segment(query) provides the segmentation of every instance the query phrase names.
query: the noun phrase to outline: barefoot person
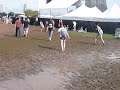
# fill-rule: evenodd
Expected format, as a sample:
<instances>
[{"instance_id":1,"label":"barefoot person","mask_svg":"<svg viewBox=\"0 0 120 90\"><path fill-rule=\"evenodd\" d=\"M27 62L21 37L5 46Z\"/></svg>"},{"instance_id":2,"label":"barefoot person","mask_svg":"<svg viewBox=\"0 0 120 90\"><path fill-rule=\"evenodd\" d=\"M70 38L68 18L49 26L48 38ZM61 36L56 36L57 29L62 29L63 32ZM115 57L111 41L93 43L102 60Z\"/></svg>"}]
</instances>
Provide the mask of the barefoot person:
<instances>
[{"instance_id":1,"label":"barefoot person","mask_svg":"<svg viewBox=\"0 0 120 90\"><path fill-rule=\"evenodd\" d=\"M102 34L103 36L103 32L100 26L97 24L96 28L97 27L96 31L97 29L97 36L95 38L95 45L98 37L99 35L102 42L104 46L104 43L105 45L103 38Z\"/></svg>"},{"instance_id":2,"label":"barefoot person","mask_svg":"<svg viewBox=\"0 0 120 90\"><path fill-rule=\"evenodd\" d=\"M40 26L41 32L43 32L44 26L43 22L41 20L40 22Z\"/></svg>"},{"instance_id":3,"label":"barefoot person","mask_svg":"<svg viewBox=\"0 0 120 90\"><path fill-rule=\"evenodd\" d=\"M66 28L63 26L63 25L62 23L61 28L58 29L58 33L59 31L60 33L61 47L62 51L65 51L66 41L67 36L69 40L70 38Z\"/></svg>"}]
</instances>

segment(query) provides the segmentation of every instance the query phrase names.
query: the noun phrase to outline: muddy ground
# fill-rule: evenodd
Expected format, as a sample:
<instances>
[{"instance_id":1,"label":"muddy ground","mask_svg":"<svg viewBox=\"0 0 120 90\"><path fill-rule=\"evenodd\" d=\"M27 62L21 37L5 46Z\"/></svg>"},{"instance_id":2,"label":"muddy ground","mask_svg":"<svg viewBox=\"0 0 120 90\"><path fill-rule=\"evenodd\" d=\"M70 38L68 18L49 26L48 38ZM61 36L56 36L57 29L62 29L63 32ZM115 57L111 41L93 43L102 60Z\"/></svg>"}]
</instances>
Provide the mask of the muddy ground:
<instances>
[{"instance_id":1,"label":"muddy ground","mask_svg":"<svg viewBox=\"0 0 120 90\"><path fill-rule=\"evenodd\" d=\"M98 41L97 45L93 45L94 37L95 36L91 37L83 36L80 34L74 34L74 32L70 32L70 35L71 39L67 41L67 45L66 50L65 52L61 52L59 37L59 34L53 36L53 40L50 42L48 39L47 33L45 32L40 32L39 27L37 26L30 26L30 29L29 34L27 38L23 37L23 35L22 30L21 33L22 37L18 38L17 38L13 35L15 34L14 25L8 24L9 25L4 24L0 24L0 90L120 90L120 40L118 39L112 38L114 39L105 38L105 45L102 45L101 41Z\"/></svg>"}]
</instances>

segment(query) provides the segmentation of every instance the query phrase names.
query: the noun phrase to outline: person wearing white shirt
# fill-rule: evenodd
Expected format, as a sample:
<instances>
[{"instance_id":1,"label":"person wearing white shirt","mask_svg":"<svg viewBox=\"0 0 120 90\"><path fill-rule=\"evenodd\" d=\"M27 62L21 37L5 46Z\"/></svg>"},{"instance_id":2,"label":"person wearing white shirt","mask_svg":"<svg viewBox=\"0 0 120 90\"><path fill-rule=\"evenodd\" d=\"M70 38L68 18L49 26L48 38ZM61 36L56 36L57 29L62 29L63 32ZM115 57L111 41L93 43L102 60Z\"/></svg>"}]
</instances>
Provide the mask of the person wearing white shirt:
<instances>
[{"instance_id":1,"label":"person wearing white shirt","mask_svg":"<svg viewBox=\"0 0 120 90\"><path fill-rule=\"evenodd\" d=\"M103 31L99 25L97 24L96 28L97 27L96 31L97 29L97 36L95 38L95 45L98 37L99 35L101 39L101 40L104 46L104 43L105 45L103 38L102 34L103 36Z\"/></svg>"},{"instance_id":2,"label":"person wearing white shirt","mask_svg":"<svg viewBox=\"0 0 120 90\"><path fill-rule=\"evenodd\" d=\"M74 20L73 22L73 31L76 31L76 26L77 24Z\"/></svg>"}]
</instances>

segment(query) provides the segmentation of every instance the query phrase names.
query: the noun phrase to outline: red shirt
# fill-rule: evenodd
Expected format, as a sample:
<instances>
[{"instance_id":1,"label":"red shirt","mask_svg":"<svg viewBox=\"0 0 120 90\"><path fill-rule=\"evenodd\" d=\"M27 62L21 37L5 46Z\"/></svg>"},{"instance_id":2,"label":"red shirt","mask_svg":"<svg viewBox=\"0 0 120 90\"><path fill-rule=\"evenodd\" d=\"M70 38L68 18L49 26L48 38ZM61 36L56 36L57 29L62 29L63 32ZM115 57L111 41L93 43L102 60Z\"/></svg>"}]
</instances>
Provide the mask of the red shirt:
<instances>
[{"instance_id":1,"label":"red shirt","mask_svg":"<svg viewBox=\"0 0 120 90\"><path fill-rule=\"evenodd\" d=\"M16 27L21 27L22 22L20 20L17 20L15 21Z\"/></svg>"}]
</instances>

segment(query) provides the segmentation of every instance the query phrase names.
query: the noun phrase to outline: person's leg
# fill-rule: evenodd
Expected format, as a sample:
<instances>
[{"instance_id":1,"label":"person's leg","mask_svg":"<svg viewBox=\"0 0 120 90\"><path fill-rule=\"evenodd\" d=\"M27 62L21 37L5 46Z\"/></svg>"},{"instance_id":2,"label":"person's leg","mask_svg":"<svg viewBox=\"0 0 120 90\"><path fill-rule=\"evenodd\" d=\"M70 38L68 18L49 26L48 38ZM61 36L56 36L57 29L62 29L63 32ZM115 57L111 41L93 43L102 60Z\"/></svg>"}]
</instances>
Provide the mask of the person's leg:
<instances>
[{"instance_id":1,"label":"person's leg","mask_svg":"<svg viewBox=\"0 0 120 90\"><path fill-rule=\"evenodd\" d=\"M100 35L100 37L102 41L102 42L104 46L104 41L102 35Z\"/></svg>"},{"instance_id":2,"label":"person's leg","mask_svg":"<svg viewBox=\"0 0 120 90\"><path fill-rule=\"evenodd\" d=\"M63 42L63 49L65 52L66 43L66 39L64 39Z\"/></svg>"},{"instance_id":3,"label":"person's leg","mask_svg":"<svg viewBox=\"0 0 120 90\"><path fill-rule=\"evenodd\" d=\"M26 33L25 31L26 38L28 34L28 28L26 28Z\"/></svg>"},{"instance_id":4,"label":"person's leg","mask_svg":"<svg viewBox=\"0 0 120 90\"><path fill-rule=\"evenodd\" d=\"M51 42L53 31L50 31L50 35L49 39Z\"/></svg>"},{"instance_id":5,"label":"person's leg","mask_svg":"<svg viewBox=\"0 0 120 90\"><path fill-rule=\"evenodd\" d=\"M50 36L52 40L53 31L51 31L51 36Z\"/></svg>"},{"instance_id":6,"label":"person's leg","mask_svg":"<svg viewBox=\"0 0 120 90\"><path fill-rule=\"evenodd\" d=\"M76 30L76 25L75 27L75 32Z\"/></svg>"},{"instance_id":7,"label":"person's leg","mask_svg":"<svg viewBox=\"0 0 120 90\"><path fill-rule=\"evenodd\" d=\"M20 27L18 30L18 37L20 37Z\"/></svg>"},{"instance_id":8,"label":"person's leg","mask_svg":"<svg viewBox=\"0 0 120 90\"><path fill-rule=\"evenodd\" d=\"M61 38L61 47L62 51L64 51L63 40Z\"/></svg>"},{"instance_id":9,"label":"person's leg","mask_svg":"<svg viewBox=\"0 0 120 90\"><path fill-rule=\"evenodd\" d=\"M95 38L94 44L96 44L98 36L100 35L98 33L97 36Z\"/></svg>"},{"instance_id":10,"label":"person's leg","mask_svg":"<svg viewBox=\"0 0 120 90\"><path fill-rule=\"evenodd\" d=\"M20 33L20 28L18 26L16 29L16 37L19 37Z\"/></svg>"},{"instance_id":11,"label":"person's leg","mask_svg":"<svg viewBox=\"0 0 120 90\"><path fill-rule=\"evenodd\" d=\"M18 34L17 29L17 27L16 30L15 37L17 37L17 32Z\"/></svg>"},{"instance_id":12,"label":"person's leg","mask_svg":"<svg viewBox=\"0 0 120 90\"><path fill-rule=\"evenodd\" d=\"M24 28L24 36L26 36L26 28Z\"/></svg>"},{"instance_id":13,"label":"person's leg","mask_svg":"<svg viewBox=\"0 0 120 90\"><path fill-rule=\"evenodd\" d=\"M52 31L48 30L49 39L51 42L51 38L50 35L51 37L51 32Z\"/></svg>"},{"instance_id":14,"label":"person's leg","mask_svg":"<svg viewBox=\"0 0 120 90\"><path fill-rule=\"evenodd\" d=\"M40 27L42 33L43 30L43 29L44 28Z\"/></svg>"}]
</instances>

